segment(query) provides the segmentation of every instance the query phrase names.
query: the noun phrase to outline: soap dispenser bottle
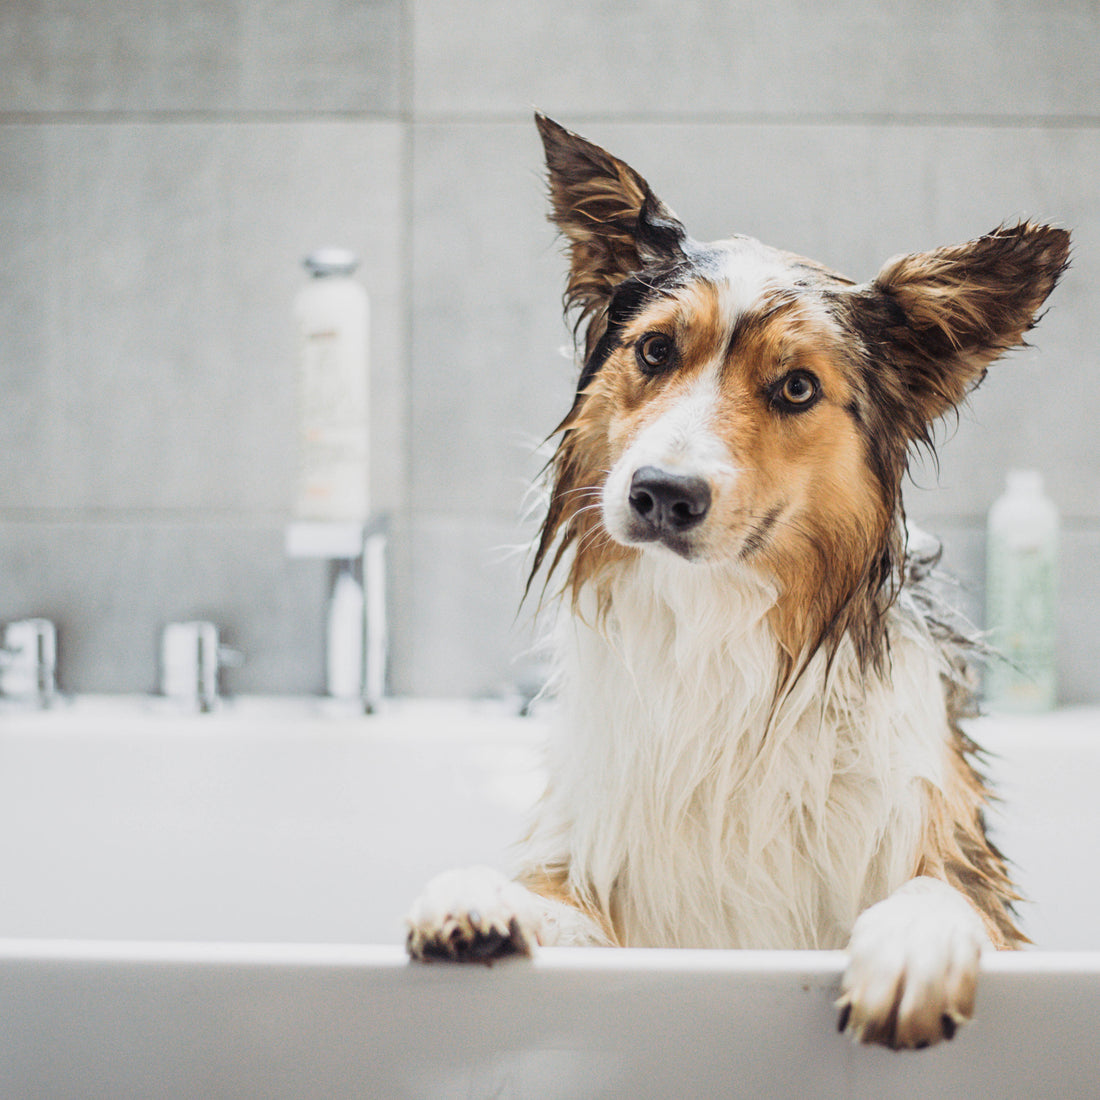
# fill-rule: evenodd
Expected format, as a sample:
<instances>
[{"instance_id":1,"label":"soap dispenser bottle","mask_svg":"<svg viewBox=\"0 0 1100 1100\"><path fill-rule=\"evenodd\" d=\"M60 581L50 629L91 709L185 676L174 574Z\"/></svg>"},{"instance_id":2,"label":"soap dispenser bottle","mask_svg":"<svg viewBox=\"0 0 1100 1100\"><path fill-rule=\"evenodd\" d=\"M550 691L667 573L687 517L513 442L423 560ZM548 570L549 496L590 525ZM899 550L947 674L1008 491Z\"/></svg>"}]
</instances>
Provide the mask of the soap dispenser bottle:
<instances>
[{"instance_id":1,"label":"soap dispenser bottle","mask_svg":"<svg viewBox=\"0 0 1100 1100\"><path fill-rule=\"evenodd\" d=\"M1041 474L1032 470L1008 471L1005 492L995 501L989 512L987 538L987 622L991 646L998 654L991 659L986 676L986 702L991 710L1006 712L1040 712L1054 708L1057 693L1056 634L1058 578L1059 515L1053 502L1045 495Z\"/></svg>"}]
</instances>

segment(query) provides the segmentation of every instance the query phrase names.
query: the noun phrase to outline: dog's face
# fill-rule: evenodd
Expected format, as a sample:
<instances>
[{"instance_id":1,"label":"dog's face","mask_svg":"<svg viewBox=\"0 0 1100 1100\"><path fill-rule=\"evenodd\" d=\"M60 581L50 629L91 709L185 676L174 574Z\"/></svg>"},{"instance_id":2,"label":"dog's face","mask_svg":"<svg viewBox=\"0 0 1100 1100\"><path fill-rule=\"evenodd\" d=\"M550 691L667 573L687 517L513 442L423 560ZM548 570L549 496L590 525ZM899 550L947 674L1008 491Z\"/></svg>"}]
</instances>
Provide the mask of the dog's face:
<instances>
[{"instance_id":1,"label":"dog's face","mask_svg":"<svg viewBox=\"0 0 1100 1100\"><path fill-rule=\"evenodd\" d=\"M587 415L598 415L606 426L607 475L601 491L602 522L610 538L620 545L671 552L693 562L739 561L774 571L776 557L814 526L856 537L863 532L880 532L885 521L882 487L867 463L858 420L858 364L848 350L852 341L828 304L828 295L847 283L744 237L695 249L668 269L645 269L621 283L611 295L600 363L591 356L586 391Z\"/></svg>"},{"instance_id":2,"label":"dog's face","mask_svg":"<svg viewBox=\"0 0 1100 1100\"><path fill-rule=\"evenodd\" d=\"M980 381L989 362L1020 341L1067 262L1068 234L1059 229L1027 224L1001 229L968 244L895 259L871 283L859 285L812 262L741 236L710 244L695 242L634 169L541 116L537 119L547 156L553 219L569 242L571 263L566 295L584 332L584 359L574 407L566 421L554 466L555 486L539 554L575 543L571 578L575 587L610 562L638 553L672 554L695 564L737 563L769 577L811 632L836 619L860 592L872 601L894 573L899 557L900 485L912 444L929 441L931 423L958 403Z\"/></svg>"}]
</instances>

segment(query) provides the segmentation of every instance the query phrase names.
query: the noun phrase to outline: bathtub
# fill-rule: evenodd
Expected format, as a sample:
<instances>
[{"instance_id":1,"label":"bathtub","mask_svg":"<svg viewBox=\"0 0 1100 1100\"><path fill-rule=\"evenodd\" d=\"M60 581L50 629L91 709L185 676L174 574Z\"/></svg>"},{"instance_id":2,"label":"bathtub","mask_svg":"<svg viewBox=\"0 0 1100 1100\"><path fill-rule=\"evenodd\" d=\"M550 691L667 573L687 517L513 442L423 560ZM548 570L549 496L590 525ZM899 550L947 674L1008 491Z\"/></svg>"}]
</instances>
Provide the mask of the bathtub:
<instances>
[{"instance_id":1,"label":"bathtub","mask_svg":"<svg viewBox=\"0 0 1100 1100\"><path fill-rule=\"evenodd\" d=\"M545 718L518 718L500 704L393 702L373 718L334 715L305 700L242 700L210 715L180 715L149 700L86 698L45 713L0 712L0 1096L7 1098L357 1098L822 1097L989 1096L1050 1098L1100 1095L1100 711L1069 710L1039 719L982 719L972 732L993 754L988 766L1004 800L991 822L1029 898L1022 917L1037 949L985 957L976 1019L953 1043L915 1055L854 1047L836 1034L832 1007L843 963L841 953L554 949L489 968L407 964L402 951L402 913L423 882L437 870L474 861L507 866L526 811L539 792L538 749Z\"/></svg>"}]
</instances>

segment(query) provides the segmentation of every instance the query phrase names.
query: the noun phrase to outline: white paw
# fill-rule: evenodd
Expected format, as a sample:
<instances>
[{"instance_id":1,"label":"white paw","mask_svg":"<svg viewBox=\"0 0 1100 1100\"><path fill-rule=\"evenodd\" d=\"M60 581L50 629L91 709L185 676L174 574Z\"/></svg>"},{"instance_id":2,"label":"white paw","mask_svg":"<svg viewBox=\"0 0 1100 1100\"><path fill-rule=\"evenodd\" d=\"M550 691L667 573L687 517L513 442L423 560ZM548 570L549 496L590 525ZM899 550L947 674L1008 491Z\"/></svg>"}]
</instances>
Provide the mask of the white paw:
<instances>
[{"instance_id":1,"label":"white paw","mask_svg":"<svg viewBox=\"0 0 1100 1100\"><path fill-rule=\"evenodd\" d=\"M885 900L869 908L856 920L849 946L849 962L841 984L839 1029L861 1042L883 1044L894 1049L922 1048L955 1036L958 1026L972 1018L981 949L988 943L981 920L966 900L955 890L939 880L915 878Z\"/></svg>"},{"instance_id":2,"label":"white paw","mask_svg":"<svg viewBox=\"0 0 1100 1100\"><path fill-rule=\"evenodd\" d=\"M414 904L407 918L407 950L412 959L489 962L508 955L530 955L538 941L538 909L530 892L491 868L472 867L445 872L432 879Z\"/></svg>"}]
</instances>

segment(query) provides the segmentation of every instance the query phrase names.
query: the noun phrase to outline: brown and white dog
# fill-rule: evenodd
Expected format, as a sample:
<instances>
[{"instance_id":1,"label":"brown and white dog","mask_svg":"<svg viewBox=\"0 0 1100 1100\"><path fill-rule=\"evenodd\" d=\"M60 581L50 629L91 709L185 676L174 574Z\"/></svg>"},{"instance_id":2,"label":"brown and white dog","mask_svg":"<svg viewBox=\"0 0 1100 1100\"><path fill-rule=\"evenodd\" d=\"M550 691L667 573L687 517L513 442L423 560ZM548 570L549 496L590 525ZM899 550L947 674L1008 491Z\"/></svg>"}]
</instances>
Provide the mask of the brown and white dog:
<instances>
[{"instance_id":1,"label":"brown and white dog","mask_svg":"<svg viewBox=\"0 0 1100 1100\"><path fill-rule=\"evenodd\" d=\"M919 1048L951 1036L972 1013L980 950L1020 945L1005 860L986 837L982 811L987 795L959 720L971 702L968 644L942 618L929 592L930 561L906 534L900 487L913 446L931 447L932 424L960 403L1001 353L1020 343L1068 262L1069 235L1062 229L1028 223L1002 227L969 243L892 259L871 282L857 284L813 262L742 236L707 244L696 242L632 167L540 115L553 218L568 242L571 263L565 298L584 337L578 389L548 471L550 497L532 572L563 577L559 645L562 714L548 757L549 777L515 882L486 867L447 872L430 883L409 916L408 950L413 957L483 960L544 944L735 948L849 948L839 1004L841 1029L864 1041Z\"/></svg>"}]
</instances>

